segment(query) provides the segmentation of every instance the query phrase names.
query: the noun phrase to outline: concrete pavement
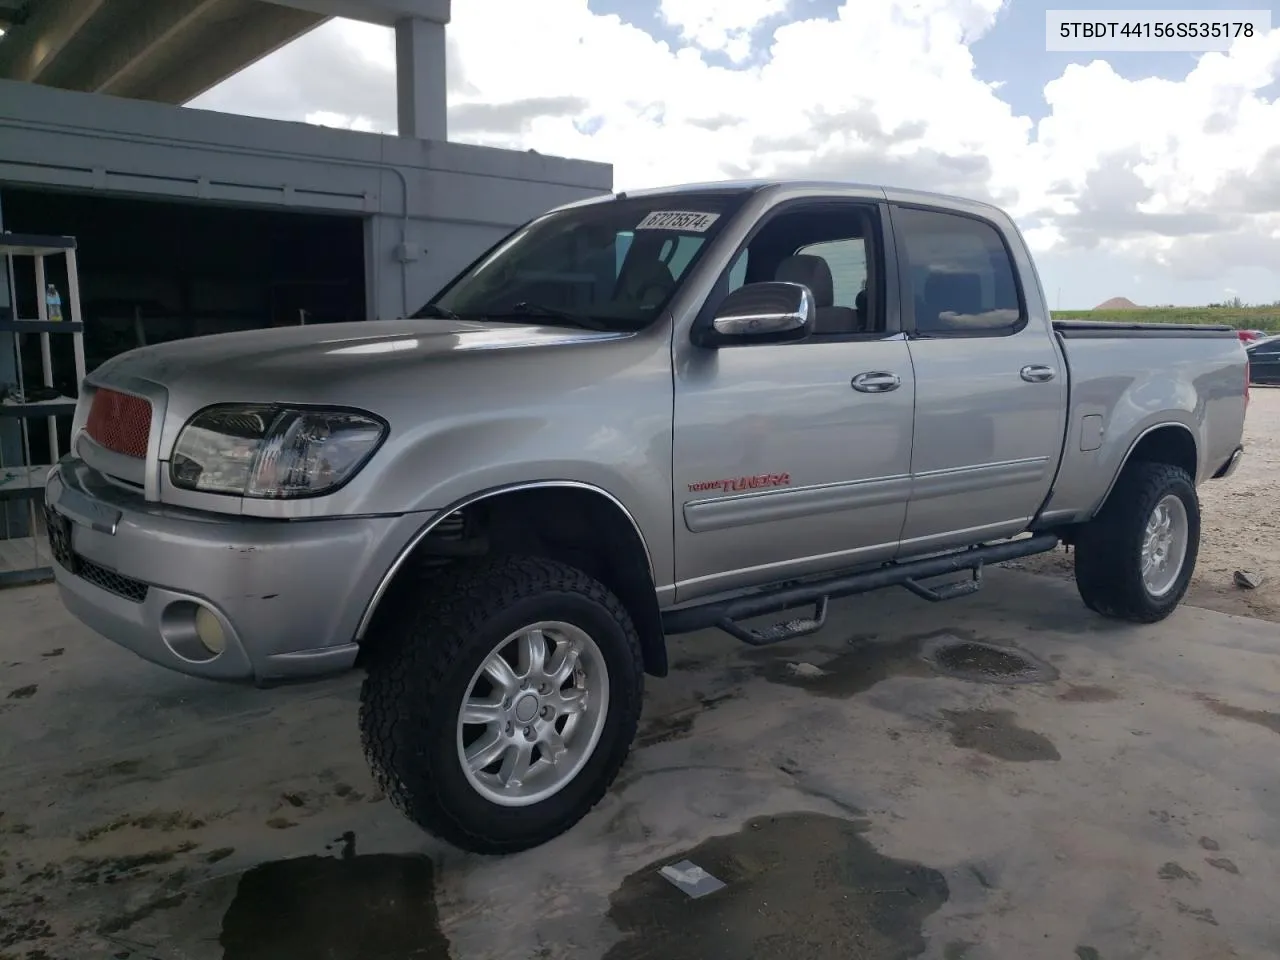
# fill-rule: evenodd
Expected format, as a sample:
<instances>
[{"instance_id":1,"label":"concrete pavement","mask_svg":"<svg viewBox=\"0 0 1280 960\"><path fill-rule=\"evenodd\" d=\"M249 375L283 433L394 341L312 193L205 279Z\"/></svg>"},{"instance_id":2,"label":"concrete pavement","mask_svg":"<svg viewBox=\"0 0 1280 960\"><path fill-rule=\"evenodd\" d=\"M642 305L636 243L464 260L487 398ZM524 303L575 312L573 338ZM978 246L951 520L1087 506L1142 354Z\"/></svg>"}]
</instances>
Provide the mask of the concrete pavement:
<instances>
[{"instance_id":1,"label":"concrete pavement","mask_svg":"<svg viewBox=\"0 0 1280 960\"><path fill-rule=\"evenodd\" d=\"M673 639L674 676L650 683L640 743L614 789L581 825L549 845L508 859L477 858L435 845L376 794L361 757L355 723L359 677L267 692L192 681L139 661L71 621L48 586L0 592L0 957L36 960L266 960L541 958L703 960L722 958L931 958L953 960L1276 958L1280 944L1280 626L1186 607L1150 628L1113 625L1085 611L1069 584L996 569L978 596L931 606L900 590L836 604L822 634L758 651L715 633ZM948 666L989 668L996 683L954 679L924 660L941 634L1026 651L1035 670L1007 678L1003 655L962 650ZM694 901L657 875L659 866L689 858L728 886Z\"/></svg>"}]
</instances>

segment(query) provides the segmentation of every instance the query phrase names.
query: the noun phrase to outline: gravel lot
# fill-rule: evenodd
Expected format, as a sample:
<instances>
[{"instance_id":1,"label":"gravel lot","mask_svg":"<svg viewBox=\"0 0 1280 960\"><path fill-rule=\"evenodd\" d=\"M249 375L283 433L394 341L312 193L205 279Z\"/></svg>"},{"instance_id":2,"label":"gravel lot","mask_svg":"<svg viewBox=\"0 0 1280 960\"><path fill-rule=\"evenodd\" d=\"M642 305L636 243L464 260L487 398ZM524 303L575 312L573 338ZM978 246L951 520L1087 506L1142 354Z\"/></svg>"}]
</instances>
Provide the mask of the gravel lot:
<instances>
[{"instance_id":1,"label":"gravel lot","mask_svg":"<svg viewBox=\"0 0 1280 960\"><path fill-rule=\"evenodd\" d=\"M1253 386L1245 428L1246 455L1234 476L1224 481L1206 482L1200 489L1203 519L1202 539L1196 572L1185 600L1187 604L1226 613L1280 622L1280 552L1276 545L1277 515L1268 508L1277 490L1276 464L1280 461L1280 389ZM1072 579L1073 556L1062 550L1012 563L1008 566L1033 573ZM1262 575L1264 583L1252 591L1234 585L1233 572L1242 569Z\"/></svg>"}]
</instances>

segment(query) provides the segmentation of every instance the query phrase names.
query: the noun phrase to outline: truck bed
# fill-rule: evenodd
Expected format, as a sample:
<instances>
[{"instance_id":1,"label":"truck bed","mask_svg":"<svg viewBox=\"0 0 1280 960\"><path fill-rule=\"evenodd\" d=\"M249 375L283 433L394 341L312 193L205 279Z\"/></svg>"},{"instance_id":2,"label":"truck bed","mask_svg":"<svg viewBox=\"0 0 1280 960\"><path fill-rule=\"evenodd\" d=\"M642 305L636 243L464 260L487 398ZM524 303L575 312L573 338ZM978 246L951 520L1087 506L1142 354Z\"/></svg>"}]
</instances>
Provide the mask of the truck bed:
<instances>
[{"instance_id":1,"label":"truck bed","mask_svg":"<svg viewBox=\"0 0 1280 960\"><path fill-rule=\"evenodd\" d=\"M1066 339L1212 338L1234 338L1237 334L1233 327L1223 324L1208 325L1204 324L1136 323L1089 320L1054 320L1051 325L1056 333Z\"/></svg>"}]
</instances>

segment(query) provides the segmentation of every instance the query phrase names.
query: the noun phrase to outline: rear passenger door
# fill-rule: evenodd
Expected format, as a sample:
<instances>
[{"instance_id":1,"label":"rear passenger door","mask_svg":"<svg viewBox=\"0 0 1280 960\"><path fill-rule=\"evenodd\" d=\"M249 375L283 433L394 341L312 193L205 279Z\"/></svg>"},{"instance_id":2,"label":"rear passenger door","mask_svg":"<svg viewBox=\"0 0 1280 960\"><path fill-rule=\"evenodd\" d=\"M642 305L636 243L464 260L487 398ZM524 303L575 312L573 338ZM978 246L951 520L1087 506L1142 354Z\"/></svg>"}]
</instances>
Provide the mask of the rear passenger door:
<instances>
[{"instance_id":1,"label":"rear passenger door","mask_svg":"<svg viewBox=\"0 0 1280 960\"><path fill-rule=\"evenodd\" d=\"M1012 535L1023 529L1045 500L1054 477L1064 431L1067 380L1037 288L1024 289L1022 281L1035 284L1029 260L1021 273L1003 228L980 212L965 213L897 202L891 206L909 348L917 385L911 470L912 486L900 551L903 556Z\"/></svg>"}]
</instances>

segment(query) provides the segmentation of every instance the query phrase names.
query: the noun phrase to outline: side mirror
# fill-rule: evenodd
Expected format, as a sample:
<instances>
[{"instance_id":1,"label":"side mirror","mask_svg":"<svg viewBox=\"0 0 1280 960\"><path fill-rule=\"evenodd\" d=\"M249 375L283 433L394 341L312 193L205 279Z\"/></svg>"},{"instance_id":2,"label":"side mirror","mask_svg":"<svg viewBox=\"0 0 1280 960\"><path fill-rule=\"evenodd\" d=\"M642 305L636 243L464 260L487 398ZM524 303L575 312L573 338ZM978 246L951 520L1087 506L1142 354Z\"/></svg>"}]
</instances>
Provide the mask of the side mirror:
<instances>
[{"instance_id":1,"label":"side mirror","mask_svg":"<svg viewBox=\"0 0 1280 960\"><path fill-rule=\"evenodd\" d=\"M708 346L742 343L790 342L804 339L812 330L816 312L813 295L806 285L787 282L761 282L745 285L729 294L717 309L712 322L712 337L706 338Z\"/></svg>"}]
</instances>

